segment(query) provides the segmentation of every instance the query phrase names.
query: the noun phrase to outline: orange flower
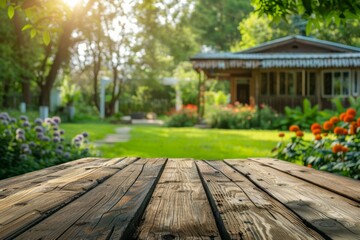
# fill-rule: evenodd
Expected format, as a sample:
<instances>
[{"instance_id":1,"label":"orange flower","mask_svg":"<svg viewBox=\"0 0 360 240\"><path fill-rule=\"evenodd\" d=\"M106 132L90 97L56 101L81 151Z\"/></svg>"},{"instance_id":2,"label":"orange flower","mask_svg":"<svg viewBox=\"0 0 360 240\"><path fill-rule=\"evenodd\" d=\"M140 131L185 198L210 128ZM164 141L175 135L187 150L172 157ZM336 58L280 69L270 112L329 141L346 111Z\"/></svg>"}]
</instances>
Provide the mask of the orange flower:
<instances>
[{"instance_id":1,"label":"orange flower","mask_svg":"<svg viewBox=\"0 0 360 240\"><path fill-rule=\"evenodd\" d=\"M356 110L352 108L349 108L348 110L347 108L346 115L352 116L354 118L356 115Z\"/></svg>"},{"instance_id":2,"label":"orange flower","mask_svg":"<svg viewBox=\"0 0 360 240\"><path fill-rule=\"evenodd\" d=\"M357 125L360 126L360 116L357 120Z\"/></svg>"},{"instance_id":3,"label":"orange flower","mask_svg":"<svg viewBox=\"0 0 360 240\"><path fill-rule=\"evenodd\" d=\"M342 152L343 150L343 146L340 144L335 144L332 148L333 153L335 153L335 154L339 152Z\"/></svg>"},{"instance_id":4,"label":"orange flower","mask_svg":"<svg viewBox=\"0 0 360 240\"><path fill-rule=\"evenodd\" d=\"M335 116L331 118L330 121L332 124L335 124L339 122L341 120L337 117Z\"/></svg>"},{"instance_id":5,"label":"orange flower","mask_svg":"<svg viewBox=\"0 0 360 240\"><path fill-rule=\"evenodd\" d=\"M344 129L341 127L336 127L334 130L334 134L341 135L343 134Z\"/></svg>"},{"instance_id":6,"label":"orange flower","mask_svg":"<svg viewBox=\"0 0 360 240\"><path fill-rule=\"evenodd\" d=\"M321 129L315 129L312 131L314 135L317 135L321 134L322 130L321 132Z\"/></svg>"},{"instance_id":7,"label":"orange flower","mask_svg":"<svg viewBox=\"0 0 360 240\"><path fill-rule=\"evenodd\" d=\"M357 123L356 122L352 122L350 126L350 132L349 130L350 135L352 135L356 134L357 128Z\"/></svg>"},{"instance_id":8,"label":"orange flower","mask_svg":"<svg viewBox=\"0 0 360 240\"><path fill-rule=\"evenodd\" d=\"M318 123L314 123L311 125L311 129L312 133L315 129L320 129L321 131L321 125Z\"/></svg>"},{"instance_id":9,"label":"orange flower","mask_svg":"<svg viewBox=\"0 0 360 240\"><path fill-rule=\"evenodd\" d=\"M353 121L354 120L354 116L352 115L346 115L344 118L344 122L348 122L349 123Z\"/></svg>"},{"instance_id":10,"label":"orange flower","mask_svg":"<svg viewBox=\"0 0 360 240\"><path fill-rule=\"evenodd\" d=\"M341 113L339 117L339 119L343 121L346 115L346 113Z\"/></svg>"},{"instance_id":11,"label":"orange flower","mask_svg":"<svg viewBox=\"0 0 360 240\"><path fill-rule=\"evenodd\" d=\"M333 123L330 121L326 121L323 125L324 130L326 130L327 131L332 129L333 127Z\"/></svg>"},{"instance_id":12,"label":"orange flower","mask_svg":"<svg viewBox=\"0 0 360 240\"><path fill-rule=\"evenodd\" d=\"M278 136L282 138L283 137L286 135L283 133L279 133Z\"/></svg>"},{"instance_id":13,"label":"orange flower","mask_svg":"<svg viewBox=\"0 0 360 240\"><path fill-rule=\"evenodd\" d=\"M325 137L328 136L328 133L323 133L324 138Z\"/></svg>"},{"instance_id":14,"label":"orange flower","mask_svg":"<svg viewBox=\"0 0 360 240\"><path fill-rule=\"evenodd\" d=\"M348 135L348 130L347 129L343 129L343 135Z\"/></svg>"},{"instance_id":15,"label":"orange flower","mask_svg":"<svg viewBox=\"0 0 360 240\"><path fill-rule=\"evenodd\" d=\"M297 131L296 134L297 137L303 137L304 135L305 134L301 131Z\"/></svg>"},{"instance_id":16,"label":"orange flower","mask_svg":"<svg viewBox=\"0 0 360 240\"><path fill-rule=\"evenodd\" d=\"M346 147L344 145L342 148L342 152L346 153L347 152L350 150Z\"/></svg>"},{"instance_id":17,"label":"orange flower","mask_svg":"<svg viewBox=\"0 0 360 240\"><path fill-rule=\"evenodd\" d=\"M293 132L297 132L301 129L296 125L291 125L293 126L290 126L289 130Z\"/></svg>"},{"instance_id":18,"label":"orange flower","mask_svg":"<svg viewBox=\"0 0 360 240\"><path fill-rule=\"evenodd\" d=\"M321 135L317 135L314 137L316 138L314 139L318 141L322 139Z\"/></svg>"},{"instance_id":19,"label":"orange flower","mask_svg":"<svg viewBox=\"0 0 360 240\"><path fill-rule=\"evenodd\" d=\"M310 164L307 165L308 168L312 168L312 165Z\"/></svg>"}]
</instances>

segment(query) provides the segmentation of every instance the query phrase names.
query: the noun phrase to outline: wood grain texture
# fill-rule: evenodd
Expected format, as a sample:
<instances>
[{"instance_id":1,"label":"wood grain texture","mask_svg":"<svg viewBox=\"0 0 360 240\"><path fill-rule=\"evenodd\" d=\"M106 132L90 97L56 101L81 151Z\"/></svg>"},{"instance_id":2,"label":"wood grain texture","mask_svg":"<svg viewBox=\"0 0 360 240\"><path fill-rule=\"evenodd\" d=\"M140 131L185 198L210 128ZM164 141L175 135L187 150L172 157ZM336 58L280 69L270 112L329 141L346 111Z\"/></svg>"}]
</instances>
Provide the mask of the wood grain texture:
<instances>
[{"instance_id":1,"label":"wood grain texture","mask_svg":"<svg viewBox=\"0 0 360 240\"><path fill-rule=\"evenodd\" d=\"M360 181L356 180L346 177L336 175L326 172L304 167L288 162L280 160L267 158L252 158L251 160L267 165L271 167L280 171L285 172L289 174L322 187L326 189L342 195L360 203ZM335 180L337 184L333 184Z\"/></svg>"},{"instance_id":2,"label":"wood grain texture","mask_svg":"<svg viewBox=\"0 0 360 240\"><path fill-rule=\"evenodd\" d=\"M75 201L69 204L43 221L22 234L16 239L110 239L120 239L118 238L128 239L129 235L126 231L133 233L132 225L136 224L136 218L140 219L146 205L145 197L150 198L152 192L151 189L155 187L156 181L160 176L161 170L165 163L165 159L141 159L125 168L111 177L102 184L83 195Z\"/></svg>"},{"instance_id":3,"label":"wood grain texture","mask_svg":"<svg viewBox=\"0 0 360 240\"><path fill-rule=\"evenodd\" d=\"M127 158L122 160L117 159L106 161L99 161L96 167L85 168L81 164L79 168L74 167L72 172L72 168L68 168L60 176L57 172L56 177L40 183L31 187L25 187L24 190L20 190L5 198L0 200L0 238L9 238L14 237L33 225L50 215L55 211L77 198L86 192L117 172L122 168L134 162L136 158Z\"/></svg>"},{"instance_id":4,"label":"wood grain texture","mask_svg":"<svg viewBox=\"0 0 360 240\"><path fill-rule=\"evenodd\" d=\"M137 235L138 239L221 239L209 204L195 165L194 161L185 159L169 159L166 165L163 173L143 217L142 223L139 228Z\"/></svg>"},{"instance_id":5,"label":"wood grain texture","mask_svg":"<svg viewBox=\"0 0 360 240\"><path fill-rule=\"evenodd\" d=\"M225 162L230 165L240 172L253 182L254 184L285 205L309 224L325 235L332 239L359 239L360 233L360 207L358 203L342 196L319 187L295 177L254 161L248 160L242 160L236 161L230 160Z\"/></svg>"},{"instance_id":6,"label":"wood grain texture","mask_svg":"<svg viewBox=\"0 0 360 240\"><path fill-rule=\"evenodd\" d=\"M203 178L210 197L215 209L221 219L229 238L245 240L252 239L285 239L289 240L296 239L300 240L305 239L323 239L320 234L309 228L292 212L277 201L262 191L247 179L222 161L197 161L196 163Z\"/></svg>"}]
</instances>

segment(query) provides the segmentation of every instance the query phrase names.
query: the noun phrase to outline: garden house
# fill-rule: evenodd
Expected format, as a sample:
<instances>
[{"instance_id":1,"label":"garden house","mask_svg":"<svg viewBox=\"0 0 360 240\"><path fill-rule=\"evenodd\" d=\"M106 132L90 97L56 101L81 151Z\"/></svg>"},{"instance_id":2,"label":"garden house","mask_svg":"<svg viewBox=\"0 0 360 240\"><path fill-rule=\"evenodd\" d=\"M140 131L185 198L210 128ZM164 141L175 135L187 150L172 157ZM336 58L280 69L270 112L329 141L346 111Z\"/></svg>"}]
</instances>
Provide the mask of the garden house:
<instances>
[{"instance_id":1,"label":"garden house","mask_svg":"<svg viewBox=\"0 0 360 240\"><path fill-rule=\"evenodd\" d=\"M240 52L229 52L199 53L191 58L194 68L199 72L202 79L210 79L226 80L230 82L230 91L232 104L237 101L244 104L266 104L278 110L282 111L285 105L293 107L301 104L304 98L308 98L313 104L319 104L322 108L331 106L330 98L339 97L360 96L360 48L303 36L290 36L274 40Z\"/></svg>"}]
</instances>

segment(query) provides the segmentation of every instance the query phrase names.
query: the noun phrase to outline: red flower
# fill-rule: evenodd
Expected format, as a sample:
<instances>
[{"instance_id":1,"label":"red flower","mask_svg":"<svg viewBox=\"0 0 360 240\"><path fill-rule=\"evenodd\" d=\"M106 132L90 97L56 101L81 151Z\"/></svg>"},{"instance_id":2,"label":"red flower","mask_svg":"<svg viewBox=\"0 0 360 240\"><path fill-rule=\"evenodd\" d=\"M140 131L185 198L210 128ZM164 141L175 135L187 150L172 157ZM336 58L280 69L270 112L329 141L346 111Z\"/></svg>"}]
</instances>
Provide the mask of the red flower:
<instances>
[{"instance_id":1,"label":"red flower","mask_svg":"<svg viewBox=\"0 0 360 240\"><path fill-rule=\"evenodd\" d=\"M318 123L314 123L311 125L311 129L312 133L315 129L320 129L321 131L321 125Z\"/></svg>"},{"instance_id":2,"label":"red flower","mask_svg":"<svg viewBox=\"0 0 360 240\"><path fill-rule=\"evenodd\" d=\"M343 150L343 146L341 144L337 144L333 146L332 149L333 153L335 153L335 154L339 152L342 152Z\"/></svg>"},{"instance_id":3,"label":"red flower","mask_svg":"<svg viewBox=\"0 0 360 240\"><path fill-rule=\"evenodd\" d=\"M296 132L300 130L300 128L296 125L292 125L291 127L290 125L289 131Z\"/></svg>"},{"instance_id":4,"label":"red flower","mask_svg":"<svg viewBox=\"0 0 360 240\"><path fill-rule=\"evenodd\" d=\"M297 137L303 137L304 135L305 134L301 131L297 131L296 134Z\"/></svg>"},{"instance_id":5,"label":"red flower","mask_svg":"<svg viewBox=\"0 0 360 240\"><path fill-rule=\"evenodd\" d=\"M318 141L322 139L321 135L317 135L314 137L316 138L314 139Z\"/></svg>"},{"instance_id":6,"label":"red flower","mask_svg":"<svg viewBox=\"0 0 360 240\"><path fill-rule=\"evenodd\" d=\"M333 127L333 123L330 121L326 121L323 125L324 130L326 130L327 131L332 129Z\"/></svg>"},{"instance_id":7,"label":"red flower","mask_svg":"<svg viewBox=\"0 0 360 240\"><path fill-rule=\"evenodd\" d=\"M343 135L343 133L345 129L341 127L336 127L334 130L334 134L341 135Z\"/></svg>"},{"instance_id":8,"label":"red flower","mask_svg":"<svg viewBox=\"0 0 360 240\"><path fill-rule=\"evenodd\" d=\"M313 129L313 134L316 135L322 134L320 133L322 132L321 129L315 129L314 131Z\"/></svg>"},{"instance_id":9,"label":"red flower","mask_svg":"<svg viewBox=\"0 0 360 240\"><path fill-rule=\"evenodd\" d=\"M337 117L335 116L331 118L330 121L332 124L335 124L339 122L341 120Z\"/></svg>"},{"instance_id":10,"label":"red flower","mask_svg":"<svg viewBox=\"0 0 360 240\"><path fill-rule=\"evenodd\" d=\"M348 122L349 123L353 121L354 121L354 116L352 115L346 115L344 118L344 122Z\"/></svg>"},{"instance_id":11,"label":"red flower","mask_svg":"<svg viewBox=\"0 0 360 240\"><path fill-rule=\"evenodd\" d=\"M349 108L348 110L347 108L346 115L352 116L354 118L356 115L356 110L352 108Z\"/></svg>"},{"instance_id":12,"label":"red flower","mask_svg":"<svg viewBox=\"0 0 360 240\"><path fill-rule=\"evenodd\" d=\"M341 113L339 117L339 119L343 121L346 115L346 113Z\"/></svg>"}]
</instances>

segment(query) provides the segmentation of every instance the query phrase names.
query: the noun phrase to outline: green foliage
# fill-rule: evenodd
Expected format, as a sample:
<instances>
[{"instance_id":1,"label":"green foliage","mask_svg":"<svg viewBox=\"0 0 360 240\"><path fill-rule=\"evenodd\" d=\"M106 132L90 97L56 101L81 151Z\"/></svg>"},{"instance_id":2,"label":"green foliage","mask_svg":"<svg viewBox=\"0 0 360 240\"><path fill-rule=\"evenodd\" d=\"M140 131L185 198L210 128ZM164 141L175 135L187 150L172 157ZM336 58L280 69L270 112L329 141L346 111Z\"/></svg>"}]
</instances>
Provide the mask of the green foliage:
<instances>
[{"instance_id":1,"label":"green foliage","mask_svg":"<svg viewBox=\"0 0 360 240\"><path fill-rule=\"evenodd\" d=\"M0 179L43 168L80 158L89 156L93 153L87 139L88 133L83 133L78 135L71 140L64 138L64 131L60 129L60 117L47 118L44 122L40 119L36 119L32 124L26 116L22 116L18 119L10 117L6 112L0 114Z\"/></svg>"},{"instance_id":2,"label":"green foliage","mask_svg":"<svg viewBox=\"0 0 360 240\"><path fill-rule=\"evenodd\" d=\"M307 99L304 99L302 108L298 107L293 108L287 107L285 107L285 117L279 121L279 127L283 127L281 128L286 129L291 125L295 125L293 124L300 126L301 128L308 129L311 125L312 123L316 121L319 115L319 109L318 105L311 106L311 102Z\"/></svg>"},{"instance_id":3,"label":"green foliage","mask_svg":"<svg viewBox=\"0 0 360 240\"><path fill-rule=\"evenodd\" d=\"M195 125L198 121L197 107L194 105L189 104L184 107L180 111L175 113L170 116L166 123L166 126L171 127L190 127Z\"/></svg>"},{"instance_id":4,"label":"green foliage","mask_svg":"<svg viewBox=\"0 0 360 240\"><path fill-rule=\"evenodd\" d=\"M278 119L278 115L268 106L263 106L260 110L249 106L237 105L229 105L225 107L218 107L214 109L208 118L209 123L212 128L233 129L247 129L252 128L269 129L273 129Z\"/></svg>"},{"instance_id":5,"label":"green foliage","mask_svg":"<svg viewBox=\"0 0 360 240\"><path fill-rule=\"evenodd\" d=\"M300 135L296 127L292 126L289 130L296 132L296 136L292 137L290 142L286 143L283 141L279 142L277 147L273 150L277 152L275 156L277 158L292 161L301 161L305 164L318 169L336 173L351 177L356 179L360 179L360 117L356 120L356 113L355 109L349 109L340 117L341 121L335 116L333 117L322 125L315 123L311 125L311 130L315 137L311 140L306 140Z\"/></svg>"},{"instance_id":6,"label":"green foliage","mask_svg":"<svg viewBox=\"0 0 360 240\"><path fill-rule=\"evenodd\" d=\"M69 80L69 76L66 75L63 80L61 87L61 97L64 105L69 106L71 106L80 99L81 95L80 89L75 84L71 84Z\"/></svg>"},{"instance_id":7,"label":"green foliage","mask_svg":"<svg viewBox=\"0 0 360 240\"><path fill-rule=\"evenodd\" d=\"M239 40L241 36L237 30L238 23L244 19L251 10L250 2L245 0L229 0L225 1L211 0L197 0L193 14L190 19L195 33L199 36L199 42L212 48L218 50L227 51L235 42Z\"/></svg>"},{"instance_id":8,"label":"green foliage","mask_svg":"<svg viewBox=\"0 0 360 240\"><path fill-rule=\"evenodd\" d=\"M293 14L298 14L303 18L308 20L307 31L309 34L313 24L316 28L320 28L320 23L324 21L327 27L331 22L335 22L337 26L346 24L346 20L351 19L357 19L360 13L360 5L359 1L325 1L303 0L299 1L285 0L276 0L272 1L264 0L252 0L252 4L255 8L257 12L258 10L261 14L264 13L276 19L277 20Z\"/></svg>"}]
</instances>

